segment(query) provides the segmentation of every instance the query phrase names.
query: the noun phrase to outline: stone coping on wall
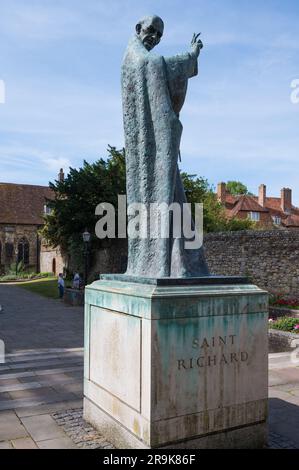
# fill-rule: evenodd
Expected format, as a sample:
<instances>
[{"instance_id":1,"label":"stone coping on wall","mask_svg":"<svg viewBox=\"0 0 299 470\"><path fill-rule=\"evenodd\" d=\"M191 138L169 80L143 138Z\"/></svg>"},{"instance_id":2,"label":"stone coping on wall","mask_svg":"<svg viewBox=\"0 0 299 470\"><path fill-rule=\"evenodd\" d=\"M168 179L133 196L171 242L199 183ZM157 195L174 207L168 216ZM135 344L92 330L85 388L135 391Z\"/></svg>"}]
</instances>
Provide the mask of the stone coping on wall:
<instances>
[{"instance_id":1,"label":"stone coping on wall","mask_svg":"<svg viewBox=\"0 0 299 470\"><path fill-rule=\"evenodd\" d=\"M71 288L66 288L64 292L64 299L63 297L64 302L72 306L84 306L84 290L73 289Z\"/></svg>"},{"instance_id":2,"label":"stone coping on wall","mask_svg":"<svg viewBox=\"0 0 299 470\"><path fill-rule=\"evenodd\" d=\"M284 331L275 329L269 329L269 353L275 353L292 351L299 347L299 334Z\"/></svg>"},{"instance_id":3,"label":"stone coping on wall","mask_svg":"<svg viewBox=\"0 0 299 470\"><path fill-rule=\"evenodd\" d=\"M236 239L244 237L261 238L267 238L273 236L283 238L290 238L299 239L299 230L275 229L277 230L244 230L234 231L214 232L204 233L204 240L208 241L218 239L237 238Z\"/></svg>"}]
</instances>

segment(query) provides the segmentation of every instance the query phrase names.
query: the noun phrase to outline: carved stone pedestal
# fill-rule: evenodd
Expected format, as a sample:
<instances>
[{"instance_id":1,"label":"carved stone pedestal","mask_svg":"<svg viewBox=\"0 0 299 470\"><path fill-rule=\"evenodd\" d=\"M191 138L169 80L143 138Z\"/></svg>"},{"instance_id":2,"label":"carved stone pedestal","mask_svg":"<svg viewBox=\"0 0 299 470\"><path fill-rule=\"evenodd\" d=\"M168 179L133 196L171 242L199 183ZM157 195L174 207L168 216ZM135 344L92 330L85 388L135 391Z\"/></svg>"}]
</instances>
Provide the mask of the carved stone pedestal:
<instances>
[{"instance_id":1,"label":"carved stone pedestal","mask_svg":"<svg viewBox=\"0 0 299 470\"><path fill-rule=\"evenodd\" d=\"M85 346L84 417L105 435L106 439L119 448L262 448L267 441L268 347L268 294L241 278L214 277L193 279L137 279L121 275L106 275L86 288L85 305Z\"/></svg>"}]
</instances>

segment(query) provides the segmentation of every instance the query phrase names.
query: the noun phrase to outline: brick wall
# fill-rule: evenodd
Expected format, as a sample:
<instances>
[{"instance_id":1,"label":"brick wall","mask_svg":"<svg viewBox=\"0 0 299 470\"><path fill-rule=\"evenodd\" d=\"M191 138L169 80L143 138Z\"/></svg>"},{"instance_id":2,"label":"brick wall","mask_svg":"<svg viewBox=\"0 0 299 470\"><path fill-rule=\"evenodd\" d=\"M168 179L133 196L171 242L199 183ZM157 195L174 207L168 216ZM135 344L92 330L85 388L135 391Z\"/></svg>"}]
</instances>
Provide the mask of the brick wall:
<instances>
[{"instance_id":1,"label":"brick wall","mask_svg":"<svg viewBox=\"0 0 299 470\"><path fill-rule=\"evenodd\" d=\"M230 275L245 275L249 276L255 284L272 292L299 296L299 230L273 230L271 231L248 231L215 233L206 235L204 241L206 255L210 270L213 274Z\"/></svg>"}]
</instances>

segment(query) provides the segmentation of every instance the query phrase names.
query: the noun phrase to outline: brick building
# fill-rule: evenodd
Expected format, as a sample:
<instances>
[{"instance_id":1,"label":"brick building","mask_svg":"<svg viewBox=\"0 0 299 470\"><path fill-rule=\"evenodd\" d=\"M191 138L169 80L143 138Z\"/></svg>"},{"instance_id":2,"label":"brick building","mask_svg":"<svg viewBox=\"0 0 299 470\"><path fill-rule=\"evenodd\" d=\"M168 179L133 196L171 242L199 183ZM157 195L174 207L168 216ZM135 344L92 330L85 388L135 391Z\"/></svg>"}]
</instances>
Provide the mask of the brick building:
<instances>
[{"instance_id":1,"label":"brick building","mask_svg":"<svg viewBox=\"0 0 299 470\"><path fill-rule=\"evenodd\" d=\"M299 208L292 204L292 190L288 188L282 188L280 197L268 197L266 193L266 185L262 184L259 187L258 196L241 195L235 196L228 193L226 189L226 184L222 182L217 185L217 198L224 206L228 218L238 218L243 219L248 218L264 227L277 227L286 229L299 228Z\"/></svg>"},{"instance_id":2,"label":"brick building","mask_svg":"<svg viewBox=\"0 0 299 470\"><path fill-rule=\"evenodd\" d=\"M43 214L47 212L47 200L53 198L53 194L49 187L41 186L7 183L0 183L0 271L2 274L8 271L12 265L22 260L26 268L34 272L38 272L43 271L56 273L62 269L64 265L60 252L44 245L40 237L39 232L44 223L43 218ZM62 177L62 171L58 177Z\"/></svg>"}]
</instances>

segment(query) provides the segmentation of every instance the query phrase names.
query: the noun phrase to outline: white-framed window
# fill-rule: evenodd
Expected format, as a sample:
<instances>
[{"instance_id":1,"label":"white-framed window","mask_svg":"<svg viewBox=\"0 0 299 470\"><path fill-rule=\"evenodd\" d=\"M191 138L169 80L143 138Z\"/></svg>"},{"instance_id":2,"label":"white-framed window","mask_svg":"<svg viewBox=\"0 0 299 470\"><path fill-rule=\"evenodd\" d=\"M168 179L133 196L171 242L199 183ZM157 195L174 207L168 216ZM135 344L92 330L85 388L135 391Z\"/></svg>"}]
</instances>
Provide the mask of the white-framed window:
<instances>
[{"instance_id":1,"label":"white-framed window","mask_svg":"<svg viewBox=\"0 0 299 470\"><path fill-rule=\"evenodd\" d=\"M48 207L45 203L44 208L44 214L48 214L47 215L51 214L52 211L50 207Z\"/></svg>"},{"instance_id":2,"label":"white-framed window","mask_svg":"<svg viewBox=\"0 0 299 470\"><path fill-rule=\"evenodd\" d=\"M272 219L273 219L273 223L276 225L280 225L281 223L281 217L277 216L273 216Z\"/></svg>"},{"instance_id":3,"label":"white-framed window","mask_svg":"<svg viewBox=\"0 0 299 470\"><path fill-rule=\"evenodd\" d=\"M250 220L255 221L255 222L260 221L260 213L258 212L249 212L248 217Z\"/></svg>"}]
</instances>

